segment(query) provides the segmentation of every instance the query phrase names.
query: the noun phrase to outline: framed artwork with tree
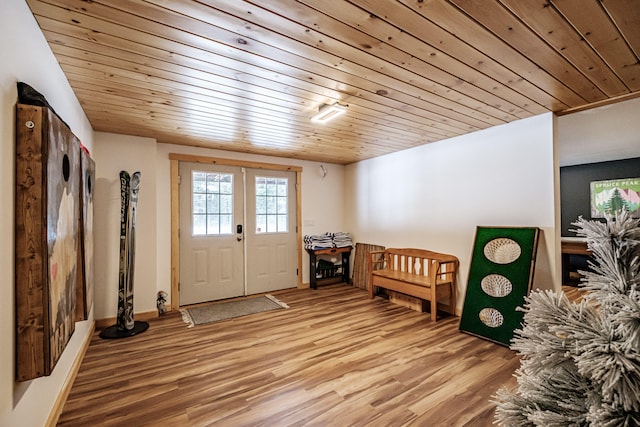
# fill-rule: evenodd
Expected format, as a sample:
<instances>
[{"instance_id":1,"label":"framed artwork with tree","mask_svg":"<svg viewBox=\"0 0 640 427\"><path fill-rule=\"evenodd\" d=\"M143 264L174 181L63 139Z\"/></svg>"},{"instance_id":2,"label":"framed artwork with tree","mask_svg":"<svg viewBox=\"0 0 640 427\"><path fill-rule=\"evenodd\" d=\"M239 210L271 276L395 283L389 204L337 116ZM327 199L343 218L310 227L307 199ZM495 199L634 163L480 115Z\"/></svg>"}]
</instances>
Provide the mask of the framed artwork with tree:
<instances>
[{"instance_id":1,"label":"framed artwork with tree","mask_svg":"<svg viewBox=\"0 0 640 427\"><path fill-rule=\"evenodd\" d=\"M590 182L591 198L591 218L603 218L608 214L612 214L620 210L625 210L631 213L633 217L640 218L640 178L626 178L624 179L619 179L596 181Z\"/></svg>"}]
</instances>

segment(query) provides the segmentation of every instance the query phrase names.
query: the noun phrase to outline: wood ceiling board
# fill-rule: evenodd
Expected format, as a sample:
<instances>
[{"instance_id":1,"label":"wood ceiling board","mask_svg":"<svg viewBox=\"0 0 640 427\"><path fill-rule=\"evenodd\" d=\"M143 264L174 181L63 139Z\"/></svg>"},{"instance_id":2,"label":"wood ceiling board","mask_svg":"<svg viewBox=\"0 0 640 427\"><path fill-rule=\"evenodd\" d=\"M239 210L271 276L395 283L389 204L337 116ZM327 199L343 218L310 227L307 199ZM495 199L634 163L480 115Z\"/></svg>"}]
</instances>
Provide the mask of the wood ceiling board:
<instances>
[{"instance_id":1,"label":"wood ceiling board","mask_svg":"<svg viewBox=\"0 0 640 427\"><path fill-rule=\"evenodd\" d=\"M478 2L474 0L450 0L450 2L457 5L461 10L470 15L478 22L521 54L529 58L583 98L588 102L595 102L603 99L607 96L592 82L547 43L536 35L532 35L528 26L517 18L507 9L497 2Z\"/></svg>"},{"instance_id":2,"label":"wood ceiling board","mask_svg":"<svg viewBox=\"0 0 640 427\"><path fill-rule=\"evenodd\" d=\"M272 58L277 57L283 62L293 63L308 70L314 70L324 66L323 75L336 76L335 70L343 72L342 82L348 87L352 86L353 79L365 78L364 80L376 83L381 90L387 88L423 99L454 111L459 111L489 123L495 124L515 119L514 115L491 105L476 101L468 92L478 94L479 89L465 85L464 81L447 76L451 85L441 84L433 79L431 75L427 78L390 63L381 64L379 59L371 57L339 40L327 37L310 28L296 24L275 14L231 0L226 2L218 1L208 3L219 5L224 4L226 13L234 11L239 15L248 14L255 20L258 15L262 20L257 24L246 25L247 43L254 51L261 46L256 40L263 42L271 48L277 49L280 55L270 51L260 51L261 56ZM201 18L213 24L222 25L226 23L215 21L211 15L206 15L205 10L193 10L191 5L169 1L164 1L183 13L201 14ZM239 17L233 16L238 22L234 25L227 24L229 31L241 26L244 21ZM354 102L347 91L341 100L348 103ZM265 28L278 28L278 33L264 33ZM303 43L293 39L297 35ZM306 58L314 58L310 63ZM427 74L426 70L420 72Z\"/></svg>"},{"instance_id":3,"label":"wood ceiling board","mask_svg":"<svg viewBox=\"0 0 640 427\"><path fill-rule=\"evenodd\" d=\"M602 0L600 2L615 24L622 32L623 36L634 52L636 58L640 58L640 7L637 0Z\"/></svg>"},{"instance_id":4,"label":"wood ceiling board","mask_svg":"<svg viewBox=\"0 0 640 427\"><path fill-rule=\"evenodd\" d=\"M515 50L502 40L486 30L469 16L459 11L455 6L445 1L433 1L427 2L412 0L398 0L400 1L454 36L477 49L521 78L542 92L540 103L547 106L551 111L558 111L576 105L583 105L585 100L529 59ZM544 93L549 97L549 101L544 102ZM531 98L537 99L532 93ZM507 82L512 84L512 80Z\"/></svg>"},{"instance_id":5,"label":"wood ceiling board","mask_svg":"<svg viewBox=\"0 0 640 427\"><path fill-rule=\"evenodd\" d=\"M553 0L553 5L595 51L602 55L602 59L632 92L640 89L640 78L638 78L638 68L640 64L632 49L600 2L585 2L581 0ZM640 8L640 1L637 6Z\"/></svg>"},{"instance_id":6,"label":"wood ceiling board","mask_svg":"<svg viewBox=\"0 0 640 427\"><path fill-rule=\"evenodd\" d=\"M134 103L128 103L121 98L109 99L113 95L107 94L101 97L103 107L94 108L98 103L92 103L88 105L83 105L86 109L94 112L95 121L91 123L97 125L102 121L111 121L113 117L125 114L138 118L138 126L143 127L145 123L153 123L155 127L161 125L165 128L178 129L176 128L208 131L215 134L223 131L239 133L246 123L223 117L213 117L207 120L192 115L184 117L179 114L166 113L169 107L164 108L158 105L150 105L154 112L150 114L143 111L143 107L149 107L148 103L139 106ZM287 146L293 139L318 141L325 138L336 146L343 146L348 143L354 145L363 140L370 141L369 145L381 145L381 149L386 152L402 149L415 143L412 141L402 145L396 140L388 140L383 136L377 137L372 134L346 137L341 137L338 141L336 132L315 133L311 132L302 133L280 129L272 129L265 126L257 127L251 131L251 135L256 138L269 138L275 144L280 141ZM422 139L414 144L427 143L432 141ZM84 91L79 89L79 94Z\"/></svg>"},{"instance_id":7,"label":"wood ceiling board","mask_svg":"<svg viewBox=\"0 0 640 427\"><path fill-rule=\"evenodd\" d=\"M179 102L164 102L160 103L157 95L140 96L140 100L132 101L128 93L115 94L108 92L105 87L102 94L94 101L85 106L90 109L90 105L97 105L103 111L110 106L111 111L107 110L104 115L108 118L129 108L134 112L141 112L151 109L152 113L145 117L162 117L173 116L178 124L185 120L192 120L196 123L208 124L212 129L223 128L229 126L233 128L242 127L244 119L220 115L216 117L208 112L215 112L217 109L202 109L201 115L194 115L193 111L186 117L181 116ZM363 139L374 142L380 141L387 150L396 150L411 145L426 143L437 140L436 138L431 139L415 134L413 139L396 137L390 139L384 134L371 129L367 126L360 127L358 132L355 127L353 132L343 132L338 128L331 126L321 126L322 133L319 132L320 127L306 129L302 131L288 128L285 124L272 130L273 126L261 126L253 130L253 134L262 134L270 131L273 139L279 135L290 141L292 135L299 135L309 138L333 138L334 142L340 135L340 144L351 141L355 143ZM85 97L90 97L100 89L86 84L76 83L77 91ZM283 130L286 126L287 132ZM408 140L403 143L404 138ZM205 117L201 121L200 117Z\"/></svg>"},{"instance_id":8,"label":"wood ceiling board","mask_svg":"<svg viewBox=\"0 0 640 427\"><path fill-rule=\"evenodd\" d=\"M320 2L314 7L332 15L335 20L344 20L351 26L372 35L383 45L388 44L400 50L406 50L405 55L418 57L421 61L446 72L496 96L496 103L506 103L505 108L509 105L521 106L510 112L517 111L524 116L543 113L549 109L543 107L544 101L540 103L530 96L517 90L518 76L480 52L421 16L410 9L399 8L391 2L359 0L351 0L355 4L367 7L367 11L357 8L358 13L347 14L346 7L332 2ZM528 90L534 89L536 97L540 95L540 90L529 85ZM496 85L495 76L503 83ZM457 56L451 56L450 52L456 52ZM315 3L308 1L311 6ZM402 30L397 29L402 25Z\"/></svg>"},{"instance_id":9,"label":"wood ceiling board","mask_svg":"<svg viewBox=\"0 0 640 427\"><path fill-rule=\"evenodd\" d=\"M621 80L582 37L547 0L528 0L526 7L522 7L524 3L520 0L500 0L508 9L522 20L526 20L527 25L539 36L544 38L546 42L578 69L603 92L608 96L616 96L628 93L628 89ZM594 19L603 18L603 12L595 14Z\"/></svg>"},{"instance_id":10,"label":"wood ceiling board","mask_svg":"<svg viewBox=\"0 0 640 427\"><path fill-rule=\"evenodd\" d=\"M308 0L193 0L26 0L95 130L147 136L163 142L345 164L464 134L549 111L562 114L639 96L640 9L634 1L604 0L534 0L520 3L513 0L472 1L468 0L333 0L325 3ZM348 114L323 127L309 121L320 105L337 101L350 105Z\"/></svg>"},{"instance_id":11,"label":"wood ceiling board","mask_svg":"<svg viewBox=\"0 0 640 427\"><path fill-rule=\"evenodd\" d=\"M444 102L442 107L429 103L430 99L428 94L407 95L399 91L392 91L385 97L394 96L399 97L402 104L407 106L415 104L423 113L427 113L431 112L430 117L433 120L442 120L444 115L448 116L447 123L455 124L454 120L469 124L470 125L461 127L467 132L484 128L489 124L502 124L506 121L495 119L471 108L466 108L451 102ZM143 38L134 41L133 45L139 45L144 46L154 39L151 35L145 34ZM381 86L377 85L373 86L365 78L353 77L368 86L369 94ZM171 50L180 50L184 45L180 43L173 43ZM404 85L406 88L405 92L416 92L415 88L408 85ZM307 79L315 82L324 78L316 75ZM157 37L161 42L158 49L162 49L162 43L167 43L166 39ZM335 69L324 70L330 74L335 74ZM412 109L404 107L403 111L410 113ZM64 28L58 28L54 31L60 32L64 31ZM103 35L107 28L102 28L100 34ZM317 69L317 64L312 64Z\"/></svg>"},{"instance_id":12,"label":"wood ceiling board","mask_svg":"<svg viewBox=\"0 0 640 427\"><path fill-rule=\"evenodd\" d=\"M257 124L264 125L269 116L259 117L262 113L245 116L243 112L251 112L251 106L247 106L235 114L231 103L204 97L199 101L201 94L187 91L180 93L174 90L170 93L162 91L160 86L148 85L144 82L139 82L134 86L131 80L121 84L116 91L97 79L92 80L86 69L79 69L75 72L73 66L63 65L73 87L79 91L84 88L87 92L85 100L91 99L91 91L103 94L93 99L97 105L104 106L105 97L118 97L124 105L138 104L139 108L150 107L156 109L170 106L174 108L189 108L192 113L213 111L219 116L228 116L233 120L252 120ZM400 147L404 140L412 141L421 135L435 140L440 139L442 134L414 128L410 126L400 127L394 132L394 139ZM320 126L325 132L334 129L335 121L325 125L318 125L306 120L300 123L295 122L284 116L270 115L274 120L273 126L289 126L301 131L312 129L318 130ZM373 122L370 116L364 114L359 116L356 109L351 115L354 120L359 118L366 127L362 130L369 134L379 132L378 138L387 135L388 128L397 126L393 121L384 126L384 120L379 120L382 124ZM349 123L350 127L359 122L355 121ZM343 140L345 135L346 130L343 134Z\"/></svg>"},{"instance_id":13,"label":"wood ceiling board","mask_svg":"<svg viewBox=\"0 0 640 427\"><path fill-rule=\"evenodd\" d=\"M90 52L71 50L64 46L53 45L52 47L64 69L77 74L82 74L82 68L86 69L88 75L94 75L97 84L101 79L110 80L117 80L116 84L135 85L152 89L156 87L164 87L172 93L177 93L181 86L182 91L190 97L213 101L218 105L224 104L223 109L234 109L238 100L233 91L244 91L243 86L231 86L231 89L215 85L211 87L206 87L199 83L195 76L192 86L182 79L172 80L183 71L180 67L172 64L166 65L167 71L156 68L163 64L149 64L157 67L151 70L145 65L137 65L134 71L128 71L126 66L134 62L135 57L118 59L113 57L103 58ZM468 130L465 124L457 124L449 121L437 122L425 117L412 116L412 111L419 115L425 111L409 108L404 108L401 113L407 119L401 118L395 120L404 121L402 128L398 127L399 133L405 128L418 130L422 132L435 133L443 137L453 136L461 130ZM297 112L285 103L277 107L275 98L266 119L275 118L274 114L279 110L288 122ZM256 115L261 115L260 108L240 102L244 113L249 112ZM358 105L353 105L353 111L360 111L368 117L374 117L376 111L362 108ZM188 69L193 74L205 79L210 75ZM377 112L385 116L392 115L393 109ZM288 86L281 89L289 94L296 91ZM378 103L360 102L374 108L379 107ZM385 123L383 118L381 126L394 126L393 122ZM391 107L403 108L405 104L397 103ZM69 56L78 53L84 58L80 59ZM235 85L235 80L227 79L228 85ZM305 119L312 114L303 112ZM206 96L207 91L212 91L210 96ZM152 73L156 76L161 78L149 77ZM300 92L301 96L310 92Z\"/></svg>"},{"instance_id":14,"label":"wood ceiling board","mask_svg":"<svg viewBox=\"0 0 640 427\"><path fill-rule=\"evenodd\" d=\"M336 39L310 28L285 20L275 13L269 14L261 13L253 10L251 16L259 15L265 19L260 24L269 26L292 37L302 32L307 46L292 45L285 40L273 40L273 43L286 43L288 51L294 51L301 56L313 55L319 60L328 65L336 61L326 61L322 59L326 54L337 55L341 59L336 66L352 74L363 75L372 80L377 76L386 77L387 85L393 88L399 82L408 82L414 86L409 91L413 92L422 89L461 104L452 108L456 109L465 106L481 111L498 119L508 121L527 115L519 111L513 111L513 106L503 105L509 103L485 91L426 63L414 65L415 56L405 55L390 62L389 57L394 58L395 51L376 55L351 46L346 41L352 33L342 25L343 32L342 37ZM474 100L490 98L491 102L479 103ZM295 30L289 27L298 26ZM386 84L381 80L379 84ZM231 0L231 4L237 4ZM381 59L383 55L386 59Z\"/></svg>"},{"instance_id":15,"label":"wood ceiling board","mask_svg":"<svg viewBox=\"0 0 640 427\"><path fill-rule=\"evenodd\" d=\"M315 28L307 32L311 38L315 36L323 41L318 46L328 51L336 52L342 56L357 59L362 64L365 58L369 59L369 67L373 69L377 65L384 72L393 77L402 76L405 70L418 76L423 75L428 76L430 80L448 87L456 86L457 90L471 97L491 99L490 103L497 109L518 117L528 117L532 114L539 114L545 111L540 106L530 105L532 101L504 84L496 85L494 81L478 71L453 58L443 54L438 50L406 32L393 31L393 27L382 19L380 13L385 11L384 6L389 2L373 2L373 13L361 13L351 19L349 25L343 23L338 19L346 19L360 9L335 2L310 2L314 9L323 13L313 13L308 9L294 10L294 0L284 0L277 3L263 1L262 6L268 8L278 15L288 11L288 15L300 23L302 28ZM411 22L415 22L410 14L403 14L405 27ZM341 34L340 40L331 39L330 34ZM423 34L429 34L430 28L425 29L423 24ZM337 49L344 44L350 48ZM518 106L525 105L528 111ZM401 49L407 49L412 53L407 53ZM410 74L407 78L416 79Z\"/></svg>"}]
</instances>

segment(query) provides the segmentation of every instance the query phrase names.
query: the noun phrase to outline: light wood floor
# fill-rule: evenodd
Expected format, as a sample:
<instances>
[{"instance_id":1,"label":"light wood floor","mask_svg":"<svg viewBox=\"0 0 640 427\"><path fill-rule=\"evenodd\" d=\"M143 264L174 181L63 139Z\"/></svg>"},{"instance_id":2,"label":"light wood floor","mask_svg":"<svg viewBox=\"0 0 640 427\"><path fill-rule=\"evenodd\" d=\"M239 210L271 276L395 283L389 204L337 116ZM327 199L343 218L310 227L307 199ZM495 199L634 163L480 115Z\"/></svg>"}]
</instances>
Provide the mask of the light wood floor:
<instances>
[{"instance_id":1,"label":"light wood floor","mask_svg":"<svg viewBox=\"0 0 640 427\"><path fill-rule=\"evenodd\" d=\"M290 426L491 426L494 406L489 400L500 386L516 384L512 374L519 364L516 354L505 347L458 331L458 318L451 317L432 323L426 313L418 313L377 298L371 301L363 290L339 283L314 290L289 290L277 296L292 307L188 329L177 312L150 321L150 330L138 336L121 340L103 340L94 336L59 421L59 426Z\"/></svg>"}]
</instances>

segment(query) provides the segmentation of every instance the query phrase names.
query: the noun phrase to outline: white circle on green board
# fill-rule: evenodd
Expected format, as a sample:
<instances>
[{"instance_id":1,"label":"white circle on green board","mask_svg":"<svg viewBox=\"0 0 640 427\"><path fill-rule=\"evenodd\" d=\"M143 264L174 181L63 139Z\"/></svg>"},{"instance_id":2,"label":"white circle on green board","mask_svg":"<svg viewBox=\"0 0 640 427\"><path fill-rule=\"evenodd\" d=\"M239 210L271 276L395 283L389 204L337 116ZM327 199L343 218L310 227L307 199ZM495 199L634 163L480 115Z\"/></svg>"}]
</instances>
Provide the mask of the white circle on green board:
<instances>
[{"instance_id":1,"label":"white circle on green board","mask_svg":"<svg viewBox=\"0 0 640 427\"><path fill-rule=\"evenodd\" d=\"M504 297L510 294L513 288L512 283L504 276L497 274L491 274L484 277L481 281L481 287L483 291L487 294L492 297Z\"/></svg>"},{"instance_id":2,"label":"white circle on green board","mask_svg":"<svg viewBox=\"0 0 640 427\"><path fill-rule=\"evenodd\" d=\"M486 258L495 263L500 264L508 264L517 260L521 254L521 248L519 244L513 240L508 238L497 238L488 242L484 247L484 254Z\"/></svg>"},{"instance_id":3,"label":"white circle on green board","mask_svg":"<svg viewBox=\"0 0 640 427\"><path fill-rule=\"evenodd\" d=\"M482 323L489 327L494 328L500 327L504 322L504 318L502 314L497 310L493 308L484 308L479 312L479 317Z\"/></svg>"}]
</instances>

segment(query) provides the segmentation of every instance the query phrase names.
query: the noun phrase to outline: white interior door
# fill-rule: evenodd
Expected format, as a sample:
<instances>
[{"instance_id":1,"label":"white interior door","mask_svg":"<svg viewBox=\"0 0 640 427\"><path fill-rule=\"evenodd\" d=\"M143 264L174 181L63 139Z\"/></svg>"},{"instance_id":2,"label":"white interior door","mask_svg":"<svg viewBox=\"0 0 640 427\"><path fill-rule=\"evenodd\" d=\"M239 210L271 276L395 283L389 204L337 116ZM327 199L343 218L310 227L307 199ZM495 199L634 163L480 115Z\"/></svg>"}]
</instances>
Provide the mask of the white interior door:
<instances>
[{"instance_id":1,"label":"white interior door","mask_svg":"<svg viewBox=\"0 0 640 427\"><path fill-rule=\"evenodd\" d=\"M245 295L244 276L244 248L241 228L244 220L244 180L242 168L209 164L180 162L179 172L180 178L179 202L180 216L180 305L191 304Z\"/></svg>"},{"instance_id":2,"label":"white interior door","mask_svg":"<svg viewBox=\"0 0 640 427\"><path fill-rule=\"evenodd\" d=\"M297 207L296 196L296 176L295 172L279 171L271 171L260 169L247 169L246 178L246 187L247 193L246 204L247 208L245 237L246 241L247 266L246 270L247 280L247 293L252 294L297 287L297 248L296 211Z\"/></svg>"}]
</instances>

